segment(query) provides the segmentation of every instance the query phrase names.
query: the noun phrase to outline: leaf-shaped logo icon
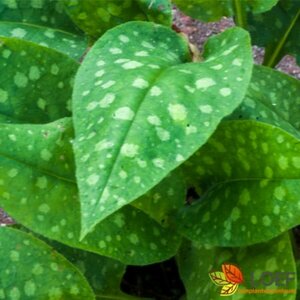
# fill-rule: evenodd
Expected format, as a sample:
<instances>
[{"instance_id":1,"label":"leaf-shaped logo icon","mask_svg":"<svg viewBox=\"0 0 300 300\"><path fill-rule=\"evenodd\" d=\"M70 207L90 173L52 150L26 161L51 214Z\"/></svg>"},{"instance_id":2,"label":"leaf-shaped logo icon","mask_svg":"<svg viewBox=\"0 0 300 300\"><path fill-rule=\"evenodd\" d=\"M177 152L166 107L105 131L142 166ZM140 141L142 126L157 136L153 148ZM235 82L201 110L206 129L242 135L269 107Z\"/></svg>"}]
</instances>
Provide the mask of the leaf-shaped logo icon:
<instances>
[{"instance_id":1,"label":"leaf-shaped logo icon","mask_svg":"<svg viewBox=\"0 0 300 300\"><path fill-rule=\"evenodd\" d=\"M232 295L237 291L238 285L239 284L230 283L229 284L222 287L220 294L222 296L228 296Z\"/></svg>"},{"instance_id":2,"label":"leaf-shaped logo icon","mask_svg":"<svg viewBox=\"0 0 300 300\"><path fill-rule=\"evenodd\" d=\"M243 282L243 275L241 271L237 266L230 264L222 264L222 270L224 273L226 277L226 280L232 283L234 283L239 284Z\"/></svg>"},{"instance_id":3,"label":"leaf-shaped logo icon","mask_svg":"<svg viewBox=\"0 0 300 300\"><path fill-rule=\"evenodd\" d=\"M210 272L209 275L211 279L213 282L214 283L219 286L224 286L230 284L230 282L228 282L224 273L219 271L215 271L217 272Z\"/></svg>"}]
</instances>

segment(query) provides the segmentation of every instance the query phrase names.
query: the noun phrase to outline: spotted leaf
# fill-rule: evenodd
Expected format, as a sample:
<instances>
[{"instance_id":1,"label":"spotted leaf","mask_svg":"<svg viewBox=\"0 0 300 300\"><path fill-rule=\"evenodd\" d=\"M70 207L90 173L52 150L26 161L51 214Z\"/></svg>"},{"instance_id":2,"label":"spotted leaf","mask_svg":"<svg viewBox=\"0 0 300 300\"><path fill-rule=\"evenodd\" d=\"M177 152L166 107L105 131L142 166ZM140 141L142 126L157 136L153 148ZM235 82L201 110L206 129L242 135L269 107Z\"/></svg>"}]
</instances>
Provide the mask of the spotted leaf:
<instances>
[{"instance_id":1,"label":"spotted leaf","mask_svg":"<svg viewBox=\"0 0 300 300\"><path fill-rule=\"evenodd\" d=\"M49 47L58 51L66 54L74 59L79 60L85 51L87 47L87 42L85 38L81 36L71 33L47 27L38 26L30 24L26 24L14 22L0 22L0 36L17 38L27 40L45 47Z\"/></svg>"},{"instance_id":2,"label":"spotted leaf","mask_svg":"<svg viewBox=\"0 0 300 300\"><path fill-rule=\"evenodd\" d=\"M274 67L281 59L284 55L288 54L295 55L298 63L300 63L300 44L298 36L300 25L300 5L299 1L289 0L280 0L277 5L273 7L273 9L259 16L250 16L249 25L249 30L252 36L254 44L265 47L265 51L264 64L270 67Z\"/></svg>"},{"instance_id":3,"label":"spotted leaf","mask_svg":"<svg viewBox=\"0 0 300 300\"><path fill-rule=\"evenodd\" d=\"M169 218L175 215L178 209L184 206L186 195L186 188L185 181L183 175L179 169L169 174L165 179L152 189L141 197L131 203L135 207L142 210L159 223L164 226L169 226Z\"/></svg>"},{"instance_id":4,"label":"spotted leaf","mask_svg":"<svg viewBox=\"0 0 300 300\"><path fill-rule=\"evenodd\" d=\"M177 252L181 239L174 231L162 227L155 221L140 210L130 206L125 207L112 215L93 229L95 230L79 243L80 223L80 205L75 177L74 165L72 148L73 132L70 119L66 118L52 123L43 125L21 124L0 124L0 204L13 218L26 227L48 238L61 242L70 246L93 252L119 260L127 264L148 264L167 259L171 257Z\"/></svg>"},{"instance_id":5,"label":"spotted leaf","mask_svg":"<svg viewBox=\"0 0 300 300\"><path fill-rule=\"evenodd\" d=\"M89 35L92 40L95 40L103 34L104 34L106 30L126 22L134 20L147 20L169 26L171 26L172 21L171 4L169 0L132 0L126 1L112 0L108 1L100 0L94 0L76 1L64 0L66 11L78 26L80 28Z\"/></svg>"},{"instance_id":6,"label":"spotted leaf","mask_svg":"<svg viewBox=\"0 0 300 300\"><path fill-rule=\"evenodd\" d=\"M126 266L118 261L92 253L69 247L59 243L51 241L47 241L51 246L65 257L80 270L88 281L93 289L97 299L121 299L123 300L138 299L122 292L120 289L121 282L126 270Z\"/></svg>"},{"instance_id":7,"label":"spotted leaf","mask_svg":"<svg viewBox=\"0 0 300 300\"><path fill-rule=\"evenodd\" d=\"M78 63L66 56L53 50L37 45L27 41L13 38L0 37L0 65L1 71L6 76L1 76L0 83L0 111L1 119L15 123L46 123L70 115L71 98L74 75L78 67Z\"/></svg>"},{"instance_id":8,"label":"spotted leaf","mask_svg":"<svg viewBox=\"0 0 300 300\"><path fill-rule=\"evenodd\" d=\"M239 284L243 282L243 275L241 271L237 266L230 264L225 263L223 264L222 265L222 270L224 273L226 277L226 278L229 282Z\"/></svg>"},{"instance_id":9,"label":"spotted leaf","mask_svg":"<svg viewBox=\"0 0 300 300\"><path fill-rule=\"evenodd\" d=\"M31 24L59 29L69 32L78 33L78 29L67 15L64 10L64 6L63 1L51 0L33 0L29 1L25 0L0 0L0 21L17 22Z\"/></svg>"},{"instance_id":10,"label":"spotted leaf","mask_svg":"<svg viewBox=\"0 0 300 300\"><path fill-rule=\"evenodd\" d=\"M226 286L231 283L229 282L228 282L224 273L219 271L215 271L217 272L211 272L210 271L209 276L213 282L214 283L219 286Z\"/></svg>"},{"instance_id":11,"label":"spotted leaf","mask_svg":"<svg viewBox=\"0 0 300 300\"><path fill-rule=\"evenodd\" d=\"M251 11L255 14L261 13L270 10L279 0L239 0L233 1L221 0L173 0L174 3L184 12L194 18L207 22L217 21L225 16L235 16L236 18L245 17L247 11Z\"/></svg>"},{"instance_id":12,"label":"spotted leaf","mask_svg":"<svg viewBox=\"0 0 300 300\"><path fill-rule=\"evenodd\" d=\"M20 299L24 300L59 299L73 299L71 300L81 299L94 300L95 296L86 280L76 267L46 244L29 234L13 229L2 227L0 230L0 264L2 268L0 278L1 282L0 293L2 299Z\"/></svg>"},{"instance_id":13,"label":"spotted leaf","mask_svg":"<svg viewBox=\"0 0 300 300\"><path fill-rule=\"evenodd\" d=\"M253 72L251 80L246 96L241 104L228 118L232 120L242 119L246 120L249 119L267 123L281 128L298 138L300 138L300 123L299 118L300 96L300 81L283 73L264 66L256 66L253 68Z\"/></svg>"},{"instance_id":14,"label":"spotted leaf","mask_svg":"<svg viewBox=\"0 0 300 300\"><path fill-rule=\"evenodd\" d=\"M181 210L177 219L180 230L186 237L192 240L215 246L240 246L254 244L270 239L299 224L300 212L299 200L300 186L300 145L299 140L288 133L274 126L253 121L226 121L220 125L212 137L185 165L185 173L190 185L198 185L201 199L192 205Z\"/></svg>"},{"instance_id":15,"label":"spotted leaf","mask_svg":"<svg viewBox=\"0 0 300 300\"><path fill-rule=\"evenodd\" d=\"M220 299L220 287L214 285L208 280L208 275L212 268L219 269L224 262L229 261L244 270L244 282L238 285L238 292L230 298L235 300L243 298L251 300L258 300L258 294L247 294L244 289L252 290L253 288L260 289L266 288L259 282L264 272L270 272L273 274L279 274L276 272L285 272L289 274L286 289L291 290L290 294L284 294L284 298L288 300L295 300L295 290L297 285L296 270L292 246L289 238L289 234L286 233L274 239L264 243L242 248L211 248L203 245L185 241L180 250L177 257L179 272L187 293L187 300L203 299L214 300ZM268 285L267 289L274 290L280 289L276 281ZM270 294L259 294L259 300L270 300ZM280 283L285 284L283 280Z\"/></svg>"},{"instance_id":16,"label":"spotted leaf","mask_svg":"<svg viewBox=\"0 0 300 300\"><path fill-rule=\"evenodd\" d=\"M73 106L75 133L74 149L77 167L77 176L82 207L82 232L83 236L99 222L115 211L142 195L159 182L173 169L179 165L200 147L212 133L222 118L232 112L241 102L250 79L252 61L247 33L241 29L235 28L211 39L206 45L204 56L206 61L199 63L191 63L187 46L182 38L166 27L145 22L129 22L108 32L98 40L86 57L76 76L73 97ZM136 177L140 178L139 182L134 181Z\"/></svg>"}]
</instances>

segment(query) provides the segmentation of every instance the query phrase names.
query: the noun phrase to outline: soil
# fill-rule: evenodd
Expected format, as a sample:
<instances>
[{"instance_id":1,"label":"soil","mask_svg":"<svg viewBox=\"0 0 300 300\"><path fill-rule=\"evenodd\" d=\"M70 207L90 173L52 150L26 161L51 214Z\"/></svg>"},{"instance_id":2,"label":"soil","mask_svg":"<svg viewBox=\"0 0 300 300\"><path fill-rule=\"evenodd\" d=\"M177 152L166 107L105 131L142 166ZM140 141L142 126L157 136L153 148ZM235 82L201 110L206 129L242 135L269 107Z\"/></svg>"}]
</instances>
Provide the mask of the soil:
<instances>
[{"instance_id":1,"label":"soil","mask_svg":"<svg viewBox=\"0 0 300 300\"><path fill-rule=\"evenodd\" d=\"M196 45L198 49L202 52L205 41L212 35L217 34L235 25L233 19L224 17L218 22L203 23L190 17L186 16L179 11L174 7L174 21L176 28L187 35L189 40L192 44ZM286 55L275 68L294 77L300 80L300 67L296 63L295 59L292 56ZM256 46L253 46L253 52L254 60L256 64L261 64L263 60L264 53L264 49Z\"/></svg>"}]
</instances>

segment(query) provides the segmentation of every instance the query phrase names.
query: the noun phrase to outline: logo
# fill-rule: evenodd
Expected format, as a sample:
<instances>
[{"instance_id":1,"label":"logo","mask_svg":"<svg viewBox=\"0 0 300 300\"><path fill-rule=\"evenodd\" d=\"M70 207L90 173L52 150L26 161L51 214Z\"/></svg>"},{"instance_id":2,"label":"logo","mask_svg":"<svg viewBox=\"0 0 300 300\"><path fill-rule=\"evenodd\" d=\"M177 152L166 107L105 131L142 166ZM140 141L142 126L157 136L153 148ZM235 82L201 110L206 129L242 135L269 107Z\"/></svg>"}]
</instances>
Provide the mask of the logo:
<instances>
[{"instance_id":1,"label":"logo","mask_svg":"<svg viewBox=\"0 0 300 300\"><path fill-rule=\"evenodd\" d=\"M290 283L295 282L296 278L296 272L288 272L282 271L278 272L247 272L246 276L246 280L244 280L244 276L240 268L235 265L227 263L222 263L222 271L215 271L209 272L209 276L213 283L221 288L220 292L220 296L230 296L236 293L241 294L296 294L296 289L289 288ZM238 289L240 283L243 283L243 288ZM256 277L254 274L256 273Z\"/></svg>"},{"instance_id":2,"label":"logo","mask_svg":"<svg viewBox=\"0 0 300 300\"><path fill-rule=\"evenodd\" d=\"M230 296L234 294L235 294L238 289L239 284L243 282L243 275L240 269L236 266L231 264L225 263L223 264L222 265L222 272L220 271L211 272L210 271L209 276L213 283L221 287L220 295L223 296Z\"/></svg>"}]
</instances>

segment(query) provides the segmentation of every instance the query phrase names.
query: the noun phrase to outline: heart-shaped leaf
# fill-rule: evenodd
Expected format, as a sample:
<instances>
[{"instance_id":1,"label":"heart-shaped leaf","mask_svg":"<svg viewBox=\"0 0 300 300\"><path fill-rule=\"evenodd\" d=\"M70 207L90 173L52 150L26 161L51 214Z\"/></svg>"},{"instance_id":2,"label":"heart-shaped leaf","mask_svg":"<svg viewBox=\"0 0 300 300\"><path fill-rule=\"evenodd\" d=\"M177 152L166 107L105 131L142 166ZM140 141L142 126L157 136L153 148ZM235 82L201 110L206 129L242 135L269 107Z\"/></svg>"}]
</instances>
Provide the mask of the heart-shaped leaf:
<instances>
[{"instance_id":1,"label":"heart-shaped leaf","mask_svg":"<svg viewBox=\"0 0 300 300\"><path fill-rule=\"evenodd\" d=\"M225 16L229 17L234 15L237 19L245 16L247 11L251 11L255 14L261 13L267 11L273 7L279 0L236 0L232 1L222 0L223 1L217 0L173 0L174 3L184 12L190 16L197 19L207 22L217 21Z\"/></svg>"},{"instance_id":2,"label":"heart-shaped leaf","mask_svg":"<svg viewBox=\"0 0 300 300\"><path fill-rule=\"evenodd\" d=\"M249 245L268 240L299 224L300 214L299 198L300 190L300 145L299 140L279 128L263 123L252 121L226 121L219 126L217 130L207 143L185 164L185 173L191 185L200 185L201 199L193 205L181 210L177 221L180 232L192 240L215 246L238 246Z\"/></svg>"},{"instance_id":3,"label":"heart-shaped leaf","mask_svg":"<svg viewBox=\"0 0 300 300\"><path fill-rule=\"evenodd\" d=\"M78 61L81 58L87 47L87 41L84 37L63 31L47 27L44 27L30 24L26 24L14 22L0 22L0 36L18 38L30 41L38 44L42 46L51 48L68 55Z\"/></svg>"},{"instance_id":4,"label":"heart-shaped leaf","mask_svg":"<svg viewBox=\"0 0 300 300\"><path fill-rule=\"evenodd\" d=\"M73 132L70 119L63 119L52 123L43 125L21 124L0 124L0 205L15 219L26 227L44 236L61 242L68 245L93 252L119 260L127 264L137 264L141 265L153 263L167 259L175 255L179 246L181 239L174 231L163 228L155 221L138 209L128 206L113 214L96 227L86 238L79 242L80 224L80 206L74 171L74 165L72 148Z\"/></svg>"},{"instance_id":5,"label":"heart-shaped leaf","mask_svg":"<svg viewBox=\"0 0 300 300\"><path fill-rule=\"evenodd\" d=\"M0 258L1 272L0 279L1 283L0 290L0 299L26 300L57 299L83 300L81 299L91 300L96 299L91 288L79 270L63 257L43 242L26 233L13 229L2 227L0 229Z\"/></svg>"},{"instance_id":6,"label":"heart-shaped leaf","mask_svg":"<svg viewBox=\"0 0 300 300\"><path fill-rule=\"evenodd\" d=\"M244 30L237 28L232 29L212 38L206 45L204 56L206 61L199 63L189 63L189 55L187 45L181 37L166 27L145 22L131 22L111 30L98 40L86 57L76 76L73 98L73 106L75 133L74 149L75 153L82 214L82 237L86 234L99 222L121 207L142 195L159 182L171 171L179 165L205 143L223 117L232 112L242 100L250 78L252 61L248 36Z\"/></svg>"},{"instance_id":7,"label":"heart-shaped leaf","mask_svg":"<svg viewBox=\"0 0 300 300\"><path fill-rule=\"evenodd\" d=\"M250 16L249 23L249 30L252 36L253 42L255 44L266 48L265 53L264 64L268 66L273 67L279 62L284 55L289 54L295 55L298 63L300 63L300 44L299 40L300 16L300 5L299 1L289 0L280 0L276 6L270 11L258 16Z\"/></svg>"},{"instance_id":8,"label":"heart-shaped leaf","mask_svg":"<svg viewBox=\"0 0 300 300\"><path fill-rule=\"evenodd\" d=\"M295 300L295 290L297 285L295 261L293 255L293 249L289 238L289 234L285 233L277 238L265 243L243 248L212 248L206 247L189 242L185 242L179 252L177 258L180 275L184 283L187 294L187 300L203 299L216 300L220 299L221 288L213 285L209 278L210 269L220 269L222 264L229 261L238 266L243 272L244 278L244 282L236 287L238 289L236 295L232 295L232 299L237 299L262 300L266 300L273 297L268 293L264 294L250 293L252 291L265 289L278 292L274 298L283 298L289 300ZM278 276L276 280L266 287L260 281L264 274L269 276L268 283L271 276ZM282 294L278 297L279 293L283 288L291 292ZM289 281L284 281L287 277Z\"/></svg>"},{"instance_id":9,"label":"heart-shaped leaf","mask_svg":"<svg viewBox=\"0 0 300 300\"><path fill-rule=\"evenodd\" d=\"M0 114L3 115L2 119L15 123L46 123L66 116L70 116L71 96L72 92L73 80L78 67L78 63L66 56L51 49L45 48L27 41L13 38L0 37L0 67L2 72L6 76L1 76L0 83Z\"/></svg>"},{"instance_id":10,"label":"heart-shaped leaf","mask_svg":"<svg viewBox=\"0 0 300 300\"><path fill-rule=\"evenodd\" d=\"M108 1L98 0L72 1L68 0L64 0L66 11L77 25L80 28L89 35L92 40L95 40L103 34L109 29L126 22L136 20L146 20L170 26L172 22L171 4L169 0L133 0L126 1L112 0Z\"/></svg>"}]
</instances>

